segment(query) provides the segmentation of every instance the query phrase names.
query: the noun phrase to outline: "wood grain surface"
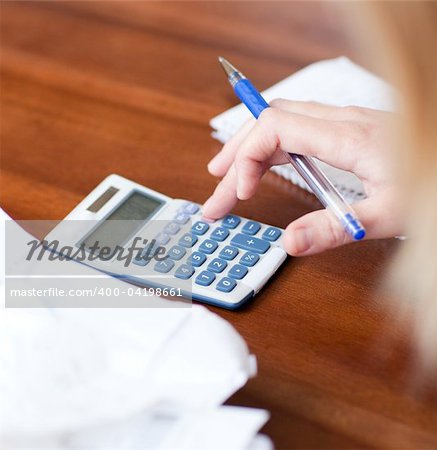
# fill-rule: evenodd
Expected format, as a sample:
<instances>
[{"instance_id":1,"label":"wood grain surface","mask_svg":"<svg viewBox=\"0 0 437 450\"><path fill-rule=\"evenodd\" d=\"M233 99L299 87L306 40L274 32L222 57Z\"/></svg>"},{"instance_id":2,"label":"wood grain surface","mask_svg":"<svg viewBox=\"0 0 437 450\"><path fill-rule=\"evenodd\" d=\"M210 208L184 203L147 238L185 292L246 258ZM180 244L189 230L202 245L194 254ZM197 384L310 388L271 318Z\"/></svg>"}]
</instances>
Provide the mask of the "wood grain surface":
<instances>
[{"instance_id":1,"label":"wood grain surface","mask_svg":"<svg viewBox=\"0 0 437 450\"><path fill-rule=\"evenodd\" d=\"M1 205L14 219L61 219L108 174L117 173L173 197L204 202L218 181L207 173L206 164L221 146L210 137L209 118L237 103L215 59L220 53L242 68L261 90L311 62L345 54L362 63L343 32L342 17L333 4L309 2L1 2ZM261 407L271 411L271 418L263 431L272 437L278 449L299 448L355 448L423 449L437 448L437 391L420 377L408 335L389 309L378 287L397 243L389 241L364 242L312 257L289 260L249 306L235 313L210 308L236 326L259 361L259 374L228 402L234 404ZM304 213L320 207L313 197L272 174L267 174L255 199L238 204L236 213L282 227Z\"/></svg>"}]
</instances>

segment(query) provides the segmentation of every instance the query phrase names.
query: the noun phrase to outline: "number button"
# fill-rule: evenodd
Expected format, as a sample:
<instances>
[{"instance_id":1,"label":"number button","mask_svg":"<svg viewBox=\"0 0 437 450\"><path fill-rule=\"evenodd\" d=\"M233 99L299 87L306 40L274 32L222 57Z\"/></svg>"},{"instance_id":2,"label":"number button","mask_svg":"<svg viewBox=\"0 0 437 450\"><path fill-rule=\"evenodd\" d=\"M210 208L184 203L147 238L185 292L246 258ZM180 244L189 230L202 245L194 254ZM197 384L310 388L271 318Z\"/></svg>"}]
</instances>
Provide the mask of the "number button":
<instances>
[{"instance_id":1,"label":"number button","mask_svg":"<svg viewBox=\"0 0 437 450\"><path fill-rule=\"evenodd\" d=\"M165 259L167 260L160 261L155 264L154 269L156 271L162 273L167 273L174 267L175 263L170 259Z\"/></svg>"},{"instance_id":2,"label":"number button","mask_svg":"<svg viewBox=\"0 0 437 450\"><path fill-rule=\"evenodd\" d=\"M248 272L248 271L247 267L237 264L238 265L234 265L230 270L229 269L228 276L235 279L242 279Z\"/></svg>"},{"instance_id":3,"label":"number button","mask_svg":"<svg viewBox=\"0 0 437 450\"><path fill-rule=\"evenodd\" d=\"M191 256L188 258L187 263L192 266L197 267L201 266L205 261L206 260L206 256L202 253L195 251L197 252L193 252Z\"/></svg>"},{"instance_id":4,"label":"number button","mask_svg":"<svg viewBox=\"0 0 437 450\"><path fill-rule=\"evenodd\" d=\"M220 227L218 227L212 232L210 237L215 240L218 241L224 241L229 235L229 231L224 228Z\"/></svg>"},{"instance_id":5,"label":"number button","mask_svg":"<svg viewBox=\"0 0 437 450\"><path fill-rule=\"evenodd\" d=\"M241 220L238 216L232 215L228 215L222 219L222 225L227 228L231 229L235 229L239 224L241 221Z\"/></svg>"},{"instance_id":6,"label":"number button","mask_svg":"<svg viewBox=\"0 0 437 450\"><path fill-rule=\"evenodd\" d=\"M189 219L189 215L181 213L178 213L174 218L174 222L175 222L182 225L187 223Z\"/></svg>"},{"instance_id":7,"label":"number button","mask_svg":"<svg viewBox=\"0 0 437 450\"><path fill-rule=\"evenodd\" d=\"M187 214L192 215L198 212L200 208L197 204L189 202L188 202L183 205L182 210L184 212Z\"/></svg>"},{"instance_id":8,"label":"number button","mask_svg":"<svg viewBox=\"0 0 437 450\"><path fill-rule=\"evenodd\" d=\"M207 254L211 254L216 250L218 246L217 242L208 239L204 241L201 244L198 249L199 251Z\"/></svg>"},{"instance_id":9,"label":"number button","mask_svg":"<svg viewBox=\"0 0 437 450\"><path fill-rule=\"evenodd\" d=\"M204 270L197 276L195 282L199 285L204 286L208 286L215 280L215 276L212 272Z\"/></svg>"},{"instance_id":10,"label":"number button","mask_svg":"<svg viewBox=\"0 0 437 450\"><path fill-rule=\"evenodd\" d=\"M189 233L187 233L181 237L178 244L184 247L189 248L193 247L196 243L198 239L196 235Z\"/></svg>"},{"instance_id":11,"label":"number button","mask_svg":"<svg viewBox=\"0 0 437 450\"><path fill-rule=\"evenodd\" d=\"M170 241L170 237L168 234L164 233L159 233L156 237L155 239L158 244L161 245L165 245Z\"/></svg>"},{"instance_id":12,"label":"number button","mask_svg":"<svg viewBox=\"0 0 437 450\"><path fill-rule=\"evenodd\" d=\"M208 231L209 227L210 226L206 223L201 221L197 221L192 227L192 232L198 235L203 235Z\"/></svg>"},{"instance_id":13,"label":"number button","mask_svg":"<svg viewBox=\"0 0 437 450\"><path fill-rule=\"evenodd\" d=\"M231 244L239 248L250 251L258 253L265 253L270 247L270 243L264 240L242 234L237 234L231 239Z\"/></svg>"},{"instance_id":14,"label":"number button","mask_svg":"<svg viewBox=\"0 0 437 450\"><path fill-rule=\"evenodd\" d=\"M221 259L217 258L216 257L213 261L212 260L208 266L208 268L209 270L217 273L221 273L226 267L227 266L227 262Z\"/></svg>"},{"instance_id":15,"label":"number button","mask_svg":"<svg viewBox=\"0 0 437 450\"><path fill-rule=\"evenodd\" d=\"M251 221L247 221L249 222L246 222L242 229L242 232L249 235L254 235L260 230L261 226L258 222Z\"/></svg>"},{"instance_id":16,"label":"number button","mask_svg":"<svg viewBox=\"0 0 437 450\"><path fill-rule=\"evenodd\" d=\"M189 265L185 264L183 264L177 269L175 273L175 277L182 279L188 279L193 275L194 271L193 267Z\"/></svg>"},{"instance_id":17,"label":"number button","mask_svg":"<svg viewBox=\"0 0 437 450\"><path fill-rule=\"evenodd\" d=\"M180 260L186 254L186 250L182 247L174 245L170 250L169 249L168 255L171 259L176 260Z\"/></svg>"},{"instance_id":18,"label":"number button","mask_svg":"<svg viewBox=\"0 0 437 450\"><path fill-rule=\"evenodd\" d=\"M281 235L281 230L278 229L273 227L270 227L266 229L262 236L263 238L272 242L276 241Z\"/></svg>"},{"instance_id":19,"label":"number button","mask_svg":"<svg viewBox=\"0 0 437 450\"><path fill-rule=\"evenodd\" d=\"M219 257L227 260L232 260L236 257L239 252L237 248L229 246L225 246L221 251L219 255Z\"/></svg>"},{"instance_id":20,"label":"number button","mask_svg":"<svg viewBox=\"0 0 437 450\"><path fill-rule=\"evenodd\" d=\"M176 223L172 222L168 224L167 224L164 229L165 233L172 235L173 235L177 234L180 230L180 228Z\"/></svg>"},{"instance_id":21,"label":"number button","mask_svg":"<svg viewBox=\"0 0 437 450\"><path fill-rule=\"evenodd\" d=\"M150 259L145 256L147 255L144 255L143 251L140 251L135 258L134 258L132 262L137 265L140 266L145 266L149 263Z\"/></svg>"},{"instance_id":22,"label":"number button","mask_svg":"<svg viewBox=\"0 0 437 450\"><path fill-rule=\"evenodd\" d=\"M247 252L242 256L240 260L240 264L242 264L251 267L255 265L259 260L259 255L255 253Z\"/></svg>"},{"instance_id":23,"label":"number button","mask_svg":"<svg viewBox=\"0 0 437 450\"><path fill-rule=\"evenodd\" d=\"M232 291L235 287L237 283L236 282L236 281L230 278L226 277L223 277L219 282L216 287L217 290L227 293Z\"/></svg>"}]
</instances>

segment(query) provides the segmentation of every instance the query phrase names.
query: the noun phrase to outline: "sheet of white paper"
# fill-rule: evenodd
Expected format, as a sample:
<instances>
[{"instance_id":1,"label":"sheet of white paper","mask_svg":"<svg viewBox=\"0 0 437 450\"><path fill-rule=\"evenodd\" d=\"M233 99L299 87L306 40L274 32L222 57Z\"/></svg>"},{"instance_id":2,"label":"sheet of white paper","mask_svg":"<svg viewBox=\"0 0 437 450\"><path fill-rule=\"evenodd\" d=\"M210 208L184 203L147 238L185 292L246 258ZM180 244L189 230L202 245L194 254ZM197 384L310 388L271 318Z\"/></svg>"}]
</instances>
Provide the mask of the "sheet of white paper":
<instances>
[{"instance_id":1,"label":"sheet of white paper","mask_svg":"<svg viewBox=\"0 0 437 450\"><path fill-rule=\"evenodd\" d=\"M258 445L260 449L268 450L272 448L270 441L259 437L254 443L254 436L268 419L268 413L263 410L248 408L222 406L172 415L157 411L151 411L147 413L137 415L116 425L105 425L75 435L68 438L67 449L82 450L86 445L99 450L105 450L109 448L164 450L176 449L181 450L253 450Z\"/></svg>"},{"instance_id":2,"label":"sheet of white paper","mask_svg":"<svg viewBox=\"0 0 437 450\"><path fill-rule=\"evenodd\" d=\"M60 443L79 431L89 430L100 424L120 422L157 406L179 414L183 411L217 406L241 387L256 370L255 358L250 354L244 341L230 324L201 306L177 308L164 305L166 300L157 298L156 302L163 302L163 308L110 309L64 309L60 308L0 309L0 448L21 445L52 442ZM89 274L93 272L90 268L71 262L71 271L75 274ZM32 237L23 231L23 246L12 256L17 258L26 253L25 243ZM124 282L109 278L113 286L121 286ZM2 247L2 261L5 255Z\"/></svg>"}]
</instances>

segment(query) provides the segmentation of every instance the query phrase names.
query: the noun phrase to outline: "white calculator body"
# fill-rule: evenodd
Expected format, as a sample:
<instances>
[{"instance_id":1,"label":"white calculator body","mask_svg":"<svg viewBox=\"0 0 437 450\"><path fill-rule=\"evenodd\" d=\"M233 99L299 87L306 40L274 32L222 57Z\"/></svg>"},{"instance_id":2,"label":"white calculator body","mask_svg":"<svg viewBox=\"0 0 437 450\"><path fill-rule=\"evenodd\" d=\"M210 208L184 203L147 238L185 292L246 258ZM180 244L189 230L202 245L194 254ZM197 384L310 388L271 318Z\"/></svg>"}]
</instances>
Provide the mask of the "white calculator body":
<instances>
[{"instance_id":1,"label":"white calculator body","mask_svg":"<svg viewBox=\"0 0 437 450\"><path fill-rule=\"evenodd\" d=\"M117 175L110 175L104 180L58 225L46 236L46 240L58 239L64 244L89 247L92 241L109 242L110 246L133 247L134 238L141 245L146 242L145 249L153 243L161 247L160 258L147 260L140 251L131 264L115 259L96 259L86 264L140 286L179 289L184 297L229 309L236 309L252 298L264 285L286 259L286 253L282 245L283 230L231 214L213 223L207 223L202 218L199 205L185 200L171 198ZM124 225L111 230L111 221ZM65 225L73 221L77 224L66 231Z\"/></svg>"}]
</instances>

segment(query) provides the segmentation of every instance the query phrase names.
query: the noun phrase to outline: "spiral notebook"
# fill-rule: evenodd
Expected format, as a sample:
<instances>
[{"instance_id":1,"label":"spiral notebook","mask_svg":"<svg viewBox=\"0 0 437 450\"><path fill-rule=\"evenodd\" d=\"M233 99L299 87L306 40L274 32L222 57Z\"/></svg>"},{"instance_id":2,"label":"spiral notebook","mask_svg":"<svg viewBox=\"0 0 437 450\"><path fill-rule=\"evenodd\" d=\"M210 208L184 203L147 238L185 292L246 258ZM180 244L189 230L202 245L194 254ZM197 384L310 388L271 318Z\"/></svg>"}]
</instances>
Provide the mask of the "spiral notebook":
<instances>
[{"instance_id":1,"label":"spiral notebook","mask_svg":"<svg viewBox=\"0 0 437 450\"><path fill-rule=\"evenodd\" d=\"M345 57L340 57L335 59L319 61L308 66L288 77L262 92L266 100L270 101L275 98L283 98L302 101L312 101L339 106L347 106L351 105L390 111L394 109L394 90L383 80ZM212 136L224 143L232 136L251 115L242 103L211 119L210 124L213 129ZM316 160L320 167L348 201L352 203L365 197L362 183L353 173L338 169L320 161ZM273 171L297 185L305 189L310 189L290 164L272 167Z\"/></svg>"}]
</instances>

